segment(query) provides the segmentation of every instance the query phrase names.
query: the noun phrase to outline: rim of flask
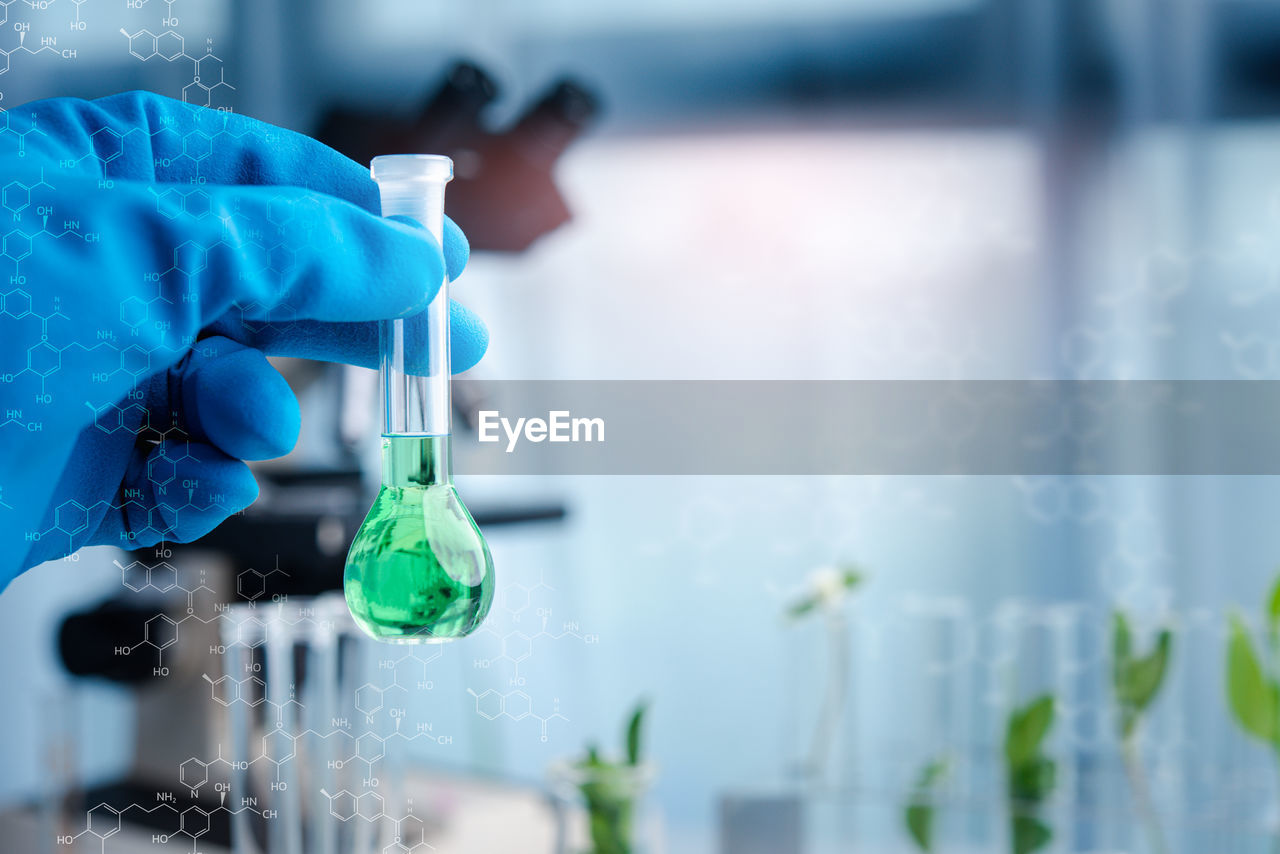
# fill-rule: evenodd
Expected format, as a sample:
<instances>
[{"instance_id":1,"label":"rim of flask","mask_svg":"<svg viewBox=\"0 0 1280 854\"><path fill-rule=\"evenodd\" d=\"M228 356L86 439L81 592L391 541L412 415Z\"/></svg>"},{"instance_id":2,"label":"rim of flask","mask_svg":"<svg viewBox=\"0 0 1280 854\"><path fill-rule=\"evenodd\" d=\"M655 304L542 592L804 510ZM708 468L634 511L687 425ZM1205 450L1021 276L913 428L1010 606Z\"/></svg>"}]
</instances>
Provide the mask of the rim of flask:
<instances>
[{"instance_id":1,"label":"rim of flask","mask_svg":"<svg viewBox=\"0 0 1280 854\"><path fill-rule=\"evenodd\" d=\"M448 156L432 154L393 154L374 157L370 164L372 178L377 182L394 181L448 182L453 178L453 161Z\"/></svg>"}]
</instances>

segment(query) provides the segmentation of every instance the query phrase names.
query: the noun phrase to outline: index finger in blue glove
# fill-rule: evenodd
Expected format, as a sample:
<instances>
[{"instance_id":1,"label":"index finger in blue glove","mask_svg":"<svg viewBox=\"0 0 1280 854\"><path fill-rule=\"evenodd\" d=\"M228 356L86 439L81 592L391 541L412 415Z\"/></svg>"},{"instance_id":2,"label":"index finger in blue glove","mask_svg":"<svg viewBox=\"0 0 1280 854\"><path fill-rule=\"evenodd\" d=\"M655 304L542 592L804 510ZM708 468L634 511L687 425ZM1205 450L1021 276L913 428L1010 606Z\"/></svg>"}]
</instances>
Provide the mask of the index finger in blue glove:
<instances>
[{"instance_id":1,"label":"index finger in blue glove","mask_svg":"<svg viewBox=\"0 0 1280 854\"><path fill-rule=\"evenodd\" d=\"M8 112L9 133L0 138L0 150L21 144L28 163L59 163L85 177L110 178L191 186L203 184L266 184L302 187L344 199L374 214L379 211L378 191L366 164L359 164L309 137L230 112L207 109L138 90L91 101L64 97L34 102ZM30 128L40 133L23 133Z\"/></svg>"},{"instance_id":2,"label":"index finger in blue glove","mask_svg":"<svg viewBox=\"0 0 1280 854\"><path fill-rule=\"evenodd\" d=\"M56 163L68 174L97 179L107 177L158 185L171 185L183 195L206 185L276 185L304 188L348 201L375 215L380 211L379 192L366 163L361 165L310 137L234 113L206 109L140 90L89 101L72 98L57 98L34 102L8 112L9 133L0 137L0 153L14 140L21 140L23 159L11 165ZM460 229L446 217L444 248L449 279L457 279L466 263L469 245ZM27 127L40 133L24 133Z\"/></svg>"},{"instance_id":3,"label":"index finger in blue glove","mask_svg":"<svg viewBox=\"0 0 1280 854\"><path fill-rule=\"evenodd\" d=\"M227 316L249 323L276 323L303 319L336 322L367 321L419 314L437 291L445 273L441 249L426 230L376 216L342 200L293 188L261 187L207 187L209 215L169 217L157 209L154 188L125 182L108 187L60 178L48 198L64 207L73 202L83 230L97 239L66 235L34 255L27 274L41 281L59 281L61 310L79 340L61 340L61 368L46 379L50 394L65 394L72 400L93 388L96 405L121 400L134 384L136 364L156 373L177 361L204 328ZM146 306L141 323L121 308L130 303ZM16 341L13 362L27 356Z\"/></svg>"},{"instance_id":4,"label":"index finger in blue glove","mask_svg":"<svg viewBox=\"0 0 1280 854\"><path fill-rule=\"evenodd\" d=\"M443 252L447 276L451 284L460 277L469 259L469 242L461 228L447 216L443 219ZM424 228L421 224L406 216L396 215L386 218L393 221L401 222L416 228Z\"/></svg>"},{"instance_id":5,"label":"index finger in blue glove","mask_svg":"<svg viewBox=\"0 0 1280 854\"><path fill-rule=\"evenodd\" d=\"M441 248L426 229L374 216L342 200L290 187L206 187L211 213L198 217L170 217L156 210L155 189L139 184L119 184L107 189L60 180L58 190L64 201L73 195L83 230L96 234L94 242L66 240L56 245L65 251L47 253L61 263L47 274L64 283L63 303L93 310L91 328L120 315L119 300L141 290L154 310L143 324L121 325L125 337L191 335L235 307L247 317L260 319L371 320L411 315L423 309L440 287L445 271Z\"/></svg>"},{"instance_id":6,"label":"index finger in blue glove","mask_svg":"<svg viewBox=\"0 0 1280 854\"><path fill-rule=\"evenodd\" d=\"M344 363L371 368L379 367L379 331L377 323L338 323L314 321L298 321L268 324L248 323L229 315L211 327L212 331L274 356L287 356ZM452 373L460 373L469 369L479 362L487 350L489 334L483 321L463 305L450 301L450 359ZM428 353L424 347L409 352L407 368L410 372L426 373Z\"/></svg>"},{"instance_id":7,"label":"index finger in blue glove","mask_svg":"<svg viewBox=\"0 0 1280 854\"><path fill-rule=\"evenodd\" d=\"M287 356L345 363L376 369L379 359L378 323L333 322L306 320L266 323L246 319L241 312L232 311L214 322L208 330L274 356ZM487 328L481 319L463 305L450 301L450 345L452 371L458 373L467 370L480 361L487 349L489 337ZM469 244L461 229L446 216L444 223L444 257L450 281L461 275L469 256ZM390 217L417 228L418 224L408 218ZM426 366L417 366L411 362L408 370Z\"/></svg>"}]
</instances>

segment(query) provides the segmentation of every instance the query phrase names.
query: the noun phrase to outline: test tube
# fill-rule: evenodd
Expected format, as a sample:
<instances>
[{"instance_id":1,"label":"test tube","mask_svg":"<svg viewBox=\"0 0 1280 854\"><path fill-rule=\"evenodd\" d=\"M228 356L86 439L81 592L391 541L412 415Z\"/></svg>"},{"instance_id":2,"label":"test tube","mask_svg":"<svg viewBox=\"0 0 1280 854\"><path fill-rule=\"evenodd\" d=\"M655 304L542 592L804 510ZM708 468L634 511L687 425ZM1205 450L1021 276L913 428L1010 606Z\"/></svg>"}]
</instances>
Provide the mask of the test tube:
<instances>
[{"instance_id":1,"label":"test tube","mask_svg":"<svg viewBox=\"0 0 1280 854\"><path fill-rule=\"evenodd\" d=\"M453 485L451 471L449 298L447 274L425 310L412 317L383 321L380 328L380 366L383 418L383 475L381 488L349 551L343 586L352 616L362 629L376 639L398 643L438 642L466 636L486 617L493 596L493 568L488 546ZM420 223L444 246L444 187L452 177L452 161L437 155L390 155L374 158L370 170L379 187L384 216L408 216Z\"/></svg>"}]
</instances>

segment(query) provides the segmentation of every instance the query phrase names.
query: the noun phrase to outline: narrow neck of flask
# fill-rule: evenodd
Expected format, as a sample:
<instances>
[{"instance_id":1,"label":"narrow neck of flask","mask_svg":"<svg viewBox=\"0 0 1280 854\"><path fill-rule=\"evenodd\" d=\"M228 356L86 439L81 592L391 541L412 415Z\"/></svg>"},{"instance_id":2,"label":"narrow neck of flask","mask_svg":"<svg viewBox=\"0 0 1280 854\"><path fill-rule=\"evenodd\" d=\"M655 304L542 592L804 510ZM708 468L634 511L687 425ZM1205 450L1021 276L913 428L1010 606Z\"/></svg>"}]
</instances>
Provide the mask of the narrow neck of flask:
<instances>
[{"instance_id":1,"label":"narrow neck of flask","mask_svg":"<svg viewBox=\"0 0 1280 854\"><path fill-rule=\"evenodd\" d=\"M384 436L442 437L450 434L450 362L448 277L440 283L439 290L423 312L411 317L380 322L380 382L382 397ZM443 246L444 197L446 180L391 179L379 181L383 216L408 216L417 221Z\"/></svg>"},{"instance_id":2,"label":"narrow neck of flask","mask_svg":"<svg viewBox=\"0 0 1280 854\"><path fill-rule=\"evenodd\" d=\"M383 484L388 487L403 488L425 487L452 483L451 462L451 437L447 435L437 436L410 436L388 435L383 437Z\"/></svg>"}]
</instances>

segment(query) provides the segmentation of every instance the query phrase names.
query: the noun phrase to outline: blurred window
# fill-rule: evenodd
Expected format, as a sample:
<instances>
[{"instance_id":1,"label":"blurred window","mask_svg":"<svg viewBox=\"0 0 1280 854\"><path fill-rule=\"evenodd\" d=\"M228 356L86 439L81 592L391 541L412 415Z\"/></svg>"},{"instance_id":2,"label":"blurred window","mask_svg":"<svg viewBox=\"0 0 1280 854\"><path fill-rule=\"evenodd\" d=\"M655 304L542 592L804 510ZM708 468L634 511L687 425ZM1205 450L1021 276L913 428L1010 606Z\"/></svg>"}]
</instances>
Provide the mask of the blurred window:
<instances>
[{"instance_id":1,"label":"blurred window","mask_svg":"<svg viewBox=\"0 0 1280 854\"><path fill-rule=\"evenodd\" d=\"M391 38L419 41L437 32L443 33L460 24L473 24L479 29L493 31L495 19L502 22L500 29L530 35L549 33L560 35L642 28L670 30L716 26L799 23L821 21L844 21L868 18L928 17L935 14L971 10L983 5L982 0L702 0L694 4L683 0L651 0L642 4L627 0L544 0L535 3L506 0L478 0L458 9L425 12L420 0L387 0L364 11L356 25L381 41ZM337 16L326 16L328 20L352 23Z\"/></svg>"}]
</instances>

